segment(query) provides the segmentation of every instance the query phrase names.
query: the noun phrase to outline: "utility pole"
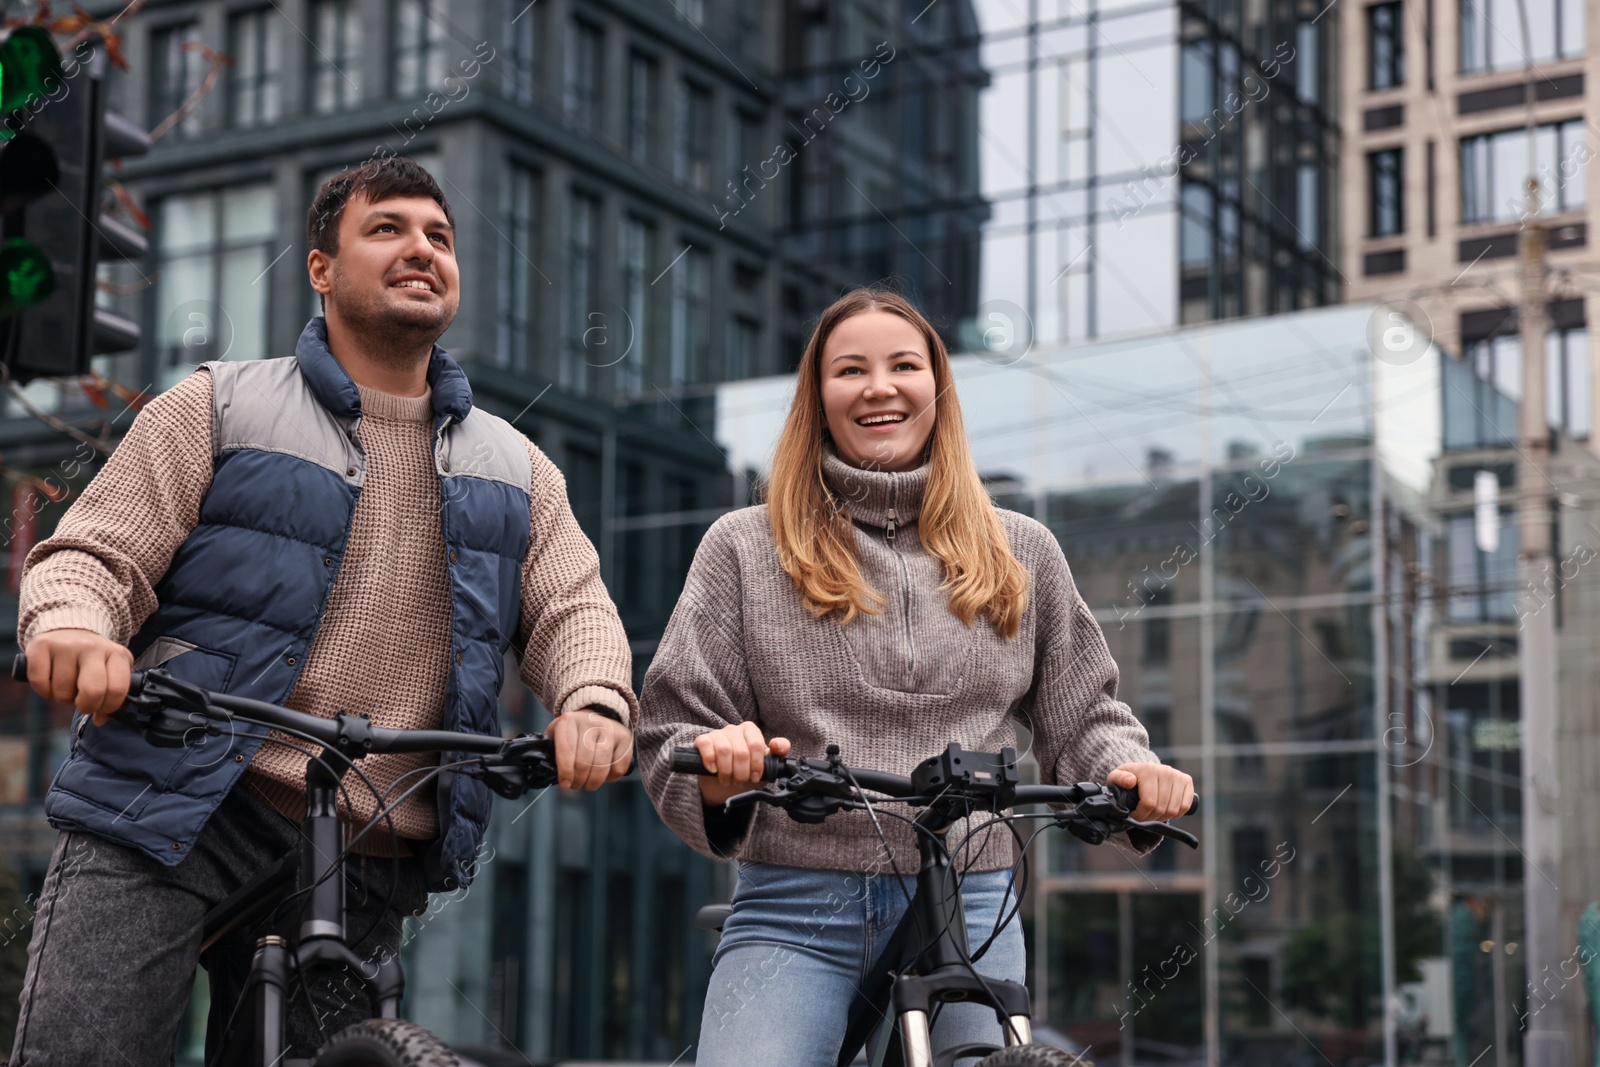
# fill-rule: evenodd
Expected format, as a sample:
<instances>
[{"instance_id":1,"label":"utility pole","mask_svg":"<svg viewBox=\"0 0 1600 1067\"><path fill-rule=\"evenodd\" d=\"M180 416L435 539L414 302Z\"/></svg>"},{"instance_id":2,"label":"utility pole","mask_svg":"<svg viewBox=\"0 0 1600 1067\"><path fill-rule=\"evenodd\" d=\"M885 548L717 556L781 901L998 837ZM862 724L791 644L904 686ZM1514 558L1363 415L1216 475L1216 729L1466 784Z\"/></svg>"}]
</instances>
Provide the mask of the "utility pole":
<instances>
[{"instance_id":1,"label":"utility pole","mask_svg":"<svg viewBox=\"0 0 1600 1067\"><path fill-rule=\"evenodd\" d=\"M1528 1000L1523 1062L1526 1067L1570 1067L1561 996L1542 981L1559 970L1561 957L1560 828L1558 813L1555 611L1540 599L1520 616L1519 649L1525 928L1524 937ZM1516 495L1519 537L1518 590L1542 590L1552 567L1550 484L1546 472L1550 436L1546 423L1545 343L1546 331L1546 233L1539 215L1539 183L1535 171L1528 178L1528 222L1522 233L1522 300L1519 316L1522 356L1522 389Z\"/></svg>"}]
</instances>

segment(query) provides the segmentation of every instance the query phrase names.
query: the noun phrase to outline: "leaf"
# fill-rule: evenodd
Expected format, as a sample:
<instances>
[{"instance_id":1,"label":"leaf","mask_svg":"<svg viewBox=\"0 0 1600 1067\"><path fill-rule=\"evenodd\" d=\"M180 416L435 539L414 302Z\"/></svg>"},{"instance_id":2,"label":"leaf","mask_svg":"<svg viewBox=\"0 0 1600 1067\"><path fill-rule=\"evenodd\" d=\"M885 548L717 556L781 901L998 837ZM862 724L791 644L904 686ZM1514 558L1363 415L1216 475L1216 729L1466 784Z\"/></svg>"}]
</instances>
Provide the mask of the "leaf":
<instances>
[{"instance_id":1,"label":"leaf","mask_svg":"<svg viewBox=\"0 0 1600 1067\"><path fill-rule=\"evenodd\" d=\"M105 410L108 406L109 400L104 389L101 384L100 375L79 378L79 384L85 394L98 409Z\"/></svg>"},{"instance_id":2,"label":"leaf","mask_svg":"<svg viewBox=\"0 0 1600 1067\"><path fill-rule=\"evenodd\" d=\"M153 397L144 391L136 390L110 379L105 379L105 383L118 397L136 411L140 411Z\"/></svg>"}]
</instances>

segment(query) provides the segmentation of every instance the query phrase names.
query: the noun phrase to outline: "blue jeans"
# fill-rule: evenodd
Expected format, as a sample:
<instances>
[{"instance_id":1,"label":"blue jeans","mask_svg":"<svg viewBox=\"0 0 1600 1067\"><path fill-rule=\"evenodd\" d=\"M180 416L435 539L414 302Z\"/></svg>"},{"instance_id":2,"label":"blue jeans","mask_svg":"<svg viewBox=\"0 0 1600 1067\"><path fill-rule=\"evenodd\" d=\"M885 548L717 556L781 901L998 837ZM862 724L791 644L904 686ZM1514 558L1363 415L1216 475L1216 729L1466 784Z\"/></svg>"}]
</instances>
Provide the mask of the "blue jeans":
<instances>
[{"instance_id":1,"label":"blue jeans","mask_svg":"<svg viewBox=\"0 0 1600 1067\"><path fill-rule=\"evenodd\" d=\"M914 878L798 868L741 862L730 915L713 959L713 972L706 997L696 1060L697 1067L728 1067L751 1064L781 1064L785 1067L832 1067L837 1062L851 1001L906 911L907 895L915 892ZM974 951L991 935L1012 876L1009 870L968 875L962 885L970 949ZM946 1004L933 1027L934 1051L967 1042L1005 1043L993 1010L973 1004ZM1021 982L1025 972L1025 950L1020 921L1012 919L976 965L983 977ZM1007 913L1015 903L1014 892L1005 901Z\"/></svg>"}]
</instances>

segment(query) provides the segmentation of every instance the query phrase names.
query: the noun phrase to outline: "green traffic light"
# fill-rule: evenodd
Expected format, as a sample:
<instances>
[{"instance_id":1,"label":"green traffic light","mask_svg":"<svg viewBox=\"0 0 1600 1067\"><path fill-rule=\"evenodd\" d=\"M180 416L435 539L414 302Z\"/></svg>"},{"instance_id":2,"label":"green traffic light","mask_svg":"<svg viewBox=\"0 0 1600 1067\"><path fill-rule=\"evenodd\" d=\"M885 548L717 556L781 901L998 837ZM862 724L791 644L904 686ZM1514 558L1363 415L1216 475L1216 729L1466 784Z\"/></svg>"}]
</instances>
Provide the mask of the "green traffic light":
<instances>
[{"instance_id":1,"label":"green traffic light","mask_svg":"<svg viewBox=\"0 0 1600 1067\"><path fill-rule=\"evenodd\" d=\"M13 238L0 245L0 319L40 304L51 295L55 286L55 276L48 256L35 243L19 238Z\"/></svg>"},{"instance_id":2,"label":"green traffic light","mask_svg":"<svg viewBox=\"0 0 1600 1067\"><path fill-rule=\"evenodd\" d=\"M59 83L65 75L59 51L49 33L41 27L25 26L14 29L0 45L0 115L30 104L47 95L55 83Z\"/></svg>"}]
</instances>

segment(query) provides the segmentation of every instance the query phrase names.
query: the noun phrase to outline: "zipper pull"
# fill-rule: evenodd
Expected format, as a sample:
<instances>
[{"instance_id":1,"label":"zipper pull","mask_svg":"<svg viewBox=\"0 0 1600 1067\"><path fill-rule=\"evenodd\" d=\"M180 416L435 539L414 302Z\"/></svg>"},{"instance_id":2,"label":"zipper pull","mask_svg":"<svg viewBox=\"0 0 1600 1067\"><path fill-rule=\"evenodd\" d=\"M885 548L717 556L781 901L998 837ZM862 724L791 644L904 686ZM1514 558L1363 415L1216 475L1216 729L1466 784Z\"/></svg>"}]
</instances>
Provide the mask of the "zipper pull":
<instances>
[{"instance_id":1,"label":"zipper pull","mask_svg":"<svg viewBox=\"0 0 1600 1067\"><path fill-rule=\"evenodd\" d=\"M886 528L886 539L890 542L894 541L897 523L895 509L891 507L888 511L888 516Z\"/></svg>"}]
</instances>

